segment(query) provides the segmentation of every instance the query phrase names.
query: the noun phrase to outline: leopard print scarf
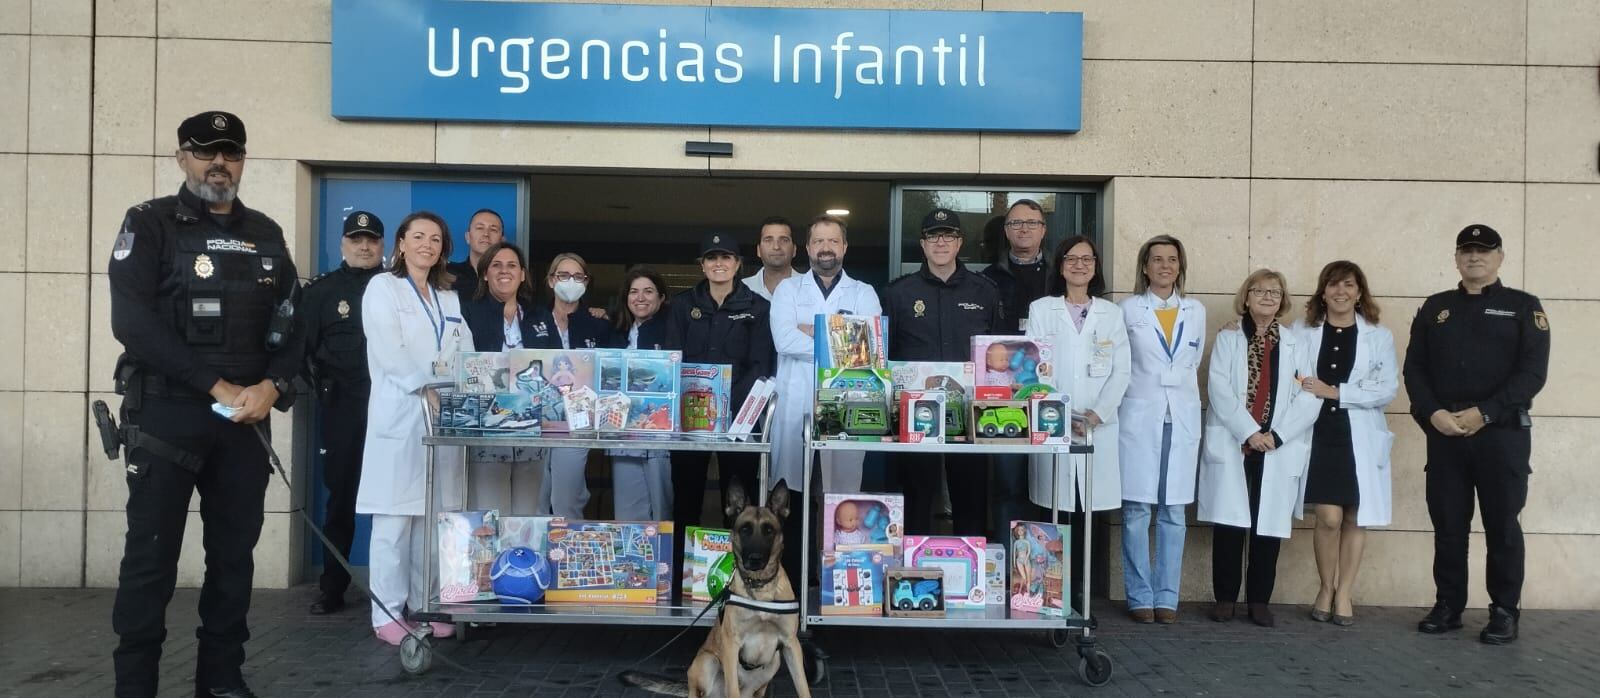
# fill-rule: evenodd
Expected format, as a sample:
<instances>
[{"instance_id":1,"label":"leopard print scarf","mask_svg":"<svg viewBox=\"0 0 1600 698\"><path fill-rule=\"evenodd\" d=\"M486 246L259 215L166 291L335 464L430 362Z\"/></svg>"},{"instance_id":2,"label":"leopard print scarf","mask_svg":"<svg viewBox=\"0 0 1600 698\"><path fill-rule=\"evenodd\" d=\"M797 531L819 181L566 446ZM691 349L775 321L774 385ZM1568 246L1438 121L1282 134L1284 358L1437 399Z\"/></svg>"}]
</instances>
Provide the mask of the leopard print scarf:
<instances>
[{"instance_id":1,"label":"leopard print scarf","mask_svg":"<svg viewBox=\"0 0 1600 698\"><path fill-rule=\"evenodd\" d=\"M1255 404L1263 365L1271 360L1270 353L1273 347L1278 346L1280 325L1276 320L1272 321L1265 333L1258 335L1254 330L1253 323L1247 317L1243 324L1247 334L1247 356L1248 378L1246 386L1247 391L1245 404L1247 409ZM1273 396L1270 389L1265 398L1259 421L1263 427L1270 422Z\"/></svg>"}]
</instances>

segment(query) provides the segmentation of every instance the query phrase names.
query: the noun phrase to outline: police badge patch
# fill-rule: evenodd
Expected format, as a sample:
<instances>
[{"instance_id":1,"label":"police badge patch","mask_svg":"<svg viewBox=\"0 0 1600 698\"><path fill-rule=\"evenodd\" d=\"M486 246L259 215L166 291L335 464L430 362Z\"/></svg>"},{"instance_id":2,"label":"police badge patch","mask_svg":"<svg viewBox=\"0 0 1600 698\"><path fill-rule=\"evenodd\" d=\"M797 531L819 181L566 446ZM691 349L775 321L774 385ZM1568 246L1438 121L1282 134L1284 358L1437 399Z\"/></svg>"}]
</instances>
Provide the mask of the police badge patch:
<instances>
[{"instance_id":1,"label":"police badge patch","mask_svg":"<svg viewBox=\"0 0 1600 698\"><path fill-rule=\"evenodd\" d=\"M1537 329L1544 331L1549 331L1549 323L1547 315L1544 311L1535 311L1534 316L1534 323Z\"/></svg>"},{"instance_id":2,"label":"police badge patch","mask_svg":"<svg viewBox=\"0 0 1600 698\"><path fill-rule=\"evenodd\" d=\"M913 305L914 317L923 317L926 309L926 303L921 299L917 299Z\"/></svg>"},{"instance_id":3,"label":"police badge patch","mask_svg":"<svg viewBox=\"0 0 1600 698\"><path fill-rule=\"evenodd\" d=\"M337 305L336 310L341 319L347 319L349 316L351 307L347 300L341 299Z\"/></svg>"},{"instance_id":4,"label":"police badge patch","mask_svg":"<svg viewBox=\"0 0 1600 698\"><path fill-rule=\"evenodd\" d=\"M194 271L197 277L201 279L209 279L214 273L214 267L211 258L207 255L201 254L196 257L194 264Z\"/></svg>"},{"instance_id":5,"label":"police badge patch","mask_svg":"<svg viewBox=\"0 0 1600 698\"><path fill-rule=\"evenodd\" d=\"M134 234L130 227L125 223L121 231L115 239L113 250L113 259L119 261L123 260L130 256L134 242Z\"/></svg>"}]
</instances>

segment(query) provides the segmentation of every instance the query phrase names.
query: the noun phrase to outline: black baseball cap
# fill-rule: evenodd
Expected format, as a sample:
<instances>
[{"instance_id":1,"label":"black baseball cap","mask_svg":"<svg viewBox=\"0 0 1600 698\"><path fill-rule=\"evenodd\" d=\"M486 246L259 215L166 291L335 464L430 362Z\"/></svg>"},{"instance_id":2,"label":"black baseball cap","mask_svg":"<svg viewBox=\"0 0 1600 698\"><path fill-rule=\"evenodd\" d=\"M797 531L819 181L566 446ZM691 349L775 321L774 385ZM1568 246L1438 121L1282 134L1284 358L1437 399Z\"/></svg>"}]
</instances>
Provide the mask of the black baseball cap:
<instances>
[{"instance_id":1,"label":"black baseball cap","mask_svg":"<svg viewBox=\"0 0 1600 698\"><path fill-rule=\"evenodd\" d=\"M384 232L384 226L378 216L366 211L354 211L344 219L343 237L349 237L360 235L366 235L382 239Z\"/></svg>"},{"instance_id":2,"label":"black baseball cap","mask_svg":"<svg viewBox=\"0 0 1600 698\"><path fill-rule=\"evenodd\" d=\"M713 252L721 252L738 257L738 247L735 237L729 234L712 232L705 235L701 238L699 257L703 258Z\"/></svg>"},{"instance_id":3,"label":"black baseball cap","mask_svg":"<svg viewBox=\"0 0 1600 698\"><path fill-rule=\"evenodd\" d=\"M936 208L927 214L923 219L921 227L921 234L925 236L935 231L947 230L961 232L960 221L956 213L946 208Z\"/></svg>"},{"instance_id":4,"label":"black baseball cap","mask_svg":"<svg viewBox=\"0 0 1600 698\"><path fill-rule=\"evenodd\" d=\"M206 111L187 118L177 128L178 146L216 147L228 145L242 149L246 142L246 133L244 124L238 117L230 113L221 111Z\"/></svg>"},{"instance_id":5,"label":"black baseball cap","mask_svg":"<svg viewBox=\"0 0 1600 698\"><path fill-rule=\"evenodd\" d=\"M1481 224L1472 224L1461 230L1456 237L1456 249L1471 246L1475 246L1490 250L1500 249L1502 245L1502 239L1499 233L1489 226Z\"/></svg>"}]
</instances>

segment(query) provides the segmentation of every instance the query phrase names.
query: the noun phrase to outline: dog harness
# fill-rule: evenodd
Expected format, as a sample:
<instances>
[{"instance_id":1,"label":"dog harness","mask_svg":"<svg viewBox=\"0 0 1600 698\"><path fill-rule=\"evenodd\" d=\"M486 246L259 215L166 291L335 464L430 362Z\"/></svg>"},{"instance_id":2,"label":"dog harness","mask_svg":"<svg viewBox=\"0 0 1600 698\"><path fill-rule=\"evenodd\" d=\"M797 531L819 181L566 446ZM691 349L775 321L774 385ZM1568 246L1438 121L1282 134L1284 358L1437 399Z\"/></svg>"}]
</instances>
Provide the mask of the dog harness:
<instances>
[{"instance_id":1,"label":"dog harness","mask_svg":"<svg viewBox=\"0 0 1600 698\"><path fill-rule=\"evenodd\" d=\"M774 614L799 614L799 601L762 601L728 592L725 604L731 605L755 611Z\"/></svg>"}]
</instances>

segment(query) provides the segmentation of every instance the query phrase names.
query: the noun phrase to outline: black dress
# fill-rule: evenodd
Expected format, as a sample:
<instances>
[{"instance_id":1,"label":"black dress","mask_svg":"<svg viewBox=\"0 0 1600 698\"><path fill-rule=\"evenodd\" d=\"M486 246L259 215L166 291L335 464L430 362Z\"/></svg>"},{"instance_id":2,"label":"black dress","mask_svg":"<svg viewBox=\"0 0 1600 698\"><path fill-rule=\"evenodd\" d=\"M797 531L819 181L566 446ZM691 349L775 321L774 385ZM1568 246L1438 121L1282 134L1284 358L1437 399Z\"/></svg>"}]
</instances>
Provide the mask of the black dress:
<instances>
[{"instance_id":1,"label":"black dress","mask_svg":"<svg viewBox=\"0 0 1600 698\"><path fill-rule=\"evenodd\" d=\"M1359 505L1359 492L1348 412L1336 400L1324 400L1313 433L1305 501L1309 504L1323 504L1355 507ZM1322 327L1322 338L1317 364L1317 377L1326 384L1337 386L1348 381L1357 343L1357 326L1341 328L1325 323Z\"/></svg>"}]
</instances>

